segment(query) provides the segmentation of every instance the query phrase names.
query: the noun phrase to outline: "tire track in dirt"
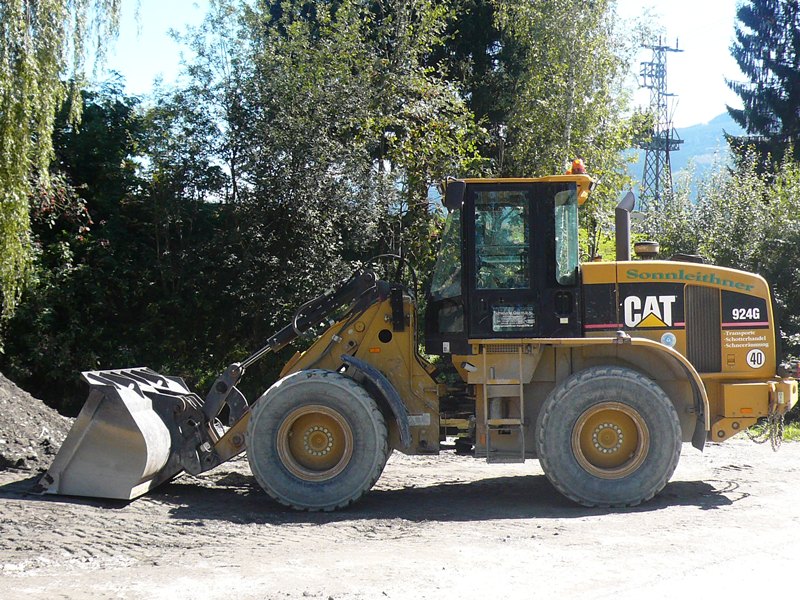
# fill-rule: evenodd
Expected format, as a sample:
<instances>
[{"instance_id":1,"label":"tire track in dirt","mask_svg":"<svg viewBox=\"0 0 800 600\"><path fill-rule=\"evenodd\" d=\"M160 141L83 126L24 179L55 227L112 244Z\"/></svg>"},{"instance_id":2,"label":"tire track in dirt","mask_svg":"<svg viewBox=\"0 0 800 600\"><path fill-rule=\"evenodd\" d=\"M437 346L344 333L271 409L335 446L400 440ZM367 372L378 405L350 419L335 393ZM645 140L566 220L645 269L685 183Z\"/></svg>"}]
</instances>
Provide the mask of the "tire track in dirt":
<instances>
[{"instance_id":1,"label":"tire track in dirt","mask_svg":"<svg viewBox=\"0 0 800 600\"><path fill-rule=\"evenodd\" d=\"M777 543L787 545L786 530L800 525L800 510L784 503L799 489L796 474L800 465L800 445L787 445L777 456L735 441L708 448L704 456L687 447L675 478L651 503L625 510L584 509L564 500L548 483L535 460L521 465L488 465L480 460L446 454L438 458L394 455L372 493L348 510L332 513L299 513L282 508L263 493L250 475L246 460L238 459L198 477L185 475L132 503L32 495L27 492L37 479L21 472L0 472L0 583L4 598L86 598L115 596L125 598L187 597L174 591L195 589L191 573L198 573L226 594L244 598L303 598L304 591L324 599L335 593L336 600L374 597L363 590L386 591L393 597L421 597L438 586L455 593L479 563L486 576L505 573L513 585L528 586L526 578L507 572L507 560L534 561L540 571L553 573L539 583L552 592L559 575L574 574L574 564L581 564L581 575L596 583L597 597L609 597L609 578L632 560L642 568L621 592L629 597L643 588L647 568L662 578L698 563L714 574L738 556L735 542L752 523L761 527L754 552ZM613 550L618 559L612 564L595 561L597 555ZM715 540L713 562L702 557L711 538ZM341 572L360 578L356 584L343 580ZM259 577L257 590L247 578L252 575ZM190 581L175 581L176 572Z\"/></svg>"},{"instance_id":2,"label":"tire track in dirt","mask_svg":"<svg viewBox=\"0 0 800 600\"><path fill-rule=\"evenodd\" d=\"M471 500L483 496L496 484L451 477L435 482L418 470L408 471L409 457L397 456L387 467L386 474L374 491L361 503L349 510L335 513L299 513L285 509L267 497L255 483L244 460L235 461L214 472L198 477L185 475L156 491L131 503L112 501L32 495L28 491L38 478L31 478L4 486L0 477L0 498L4 513L14 517L0 519L0 573L24 572L39 568L64 567L87 569L152 562L167 553L191 553L215 544L230 545L234 539L248 539L265 548L308 545L310 539L323 545L411 538L417 534L422 523L438 518L467 518L468 513L481 510L480 505L468 510ZM419 466L423 471L438 469L434 458L424 456ZM441 508L461 496L460 507L451 512Z\"/></svg>"}]
</instances>

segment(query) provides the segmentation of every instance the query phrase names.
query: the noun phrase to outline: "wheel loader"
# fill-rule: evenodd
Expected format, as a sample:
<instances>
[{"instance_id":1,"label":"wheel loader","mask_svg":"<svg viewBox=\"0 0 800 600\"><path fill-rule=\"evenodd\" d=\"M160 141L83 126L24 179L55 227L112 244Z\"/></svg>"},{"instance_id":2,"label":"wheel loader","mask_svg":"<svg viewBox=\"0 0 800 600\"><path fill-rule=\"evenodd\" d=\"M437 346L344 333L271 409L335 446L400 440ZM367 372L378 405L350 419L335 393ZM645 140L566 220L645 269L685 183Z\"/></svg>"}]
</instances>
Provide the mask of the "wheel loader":
<instances>
[{"instance_id":1,"label":"wheel loader","mask_svg":"<svg viewBox=\"0 0 800 600\"><path fill-rule=\"evenodd\" d=\"M371 490L393 450L408 454L437 454L446 435L461 450L498 464L538 458L545 475L564 496L584 506L622 507L646 502L666 485L677 465L683 442L702 450L707 441L721 442L764 418L777 422L798 400L797 380L776 375L776 329L769 287L759 275L706 264L692 255L663 260L631 260L628 215L633 206L630 194L619 206L616 261L579 263L578 212L595 184L587 174L537 178L449 180L443 197L448 216L425 305L424 357L419 349L415 284L380 279L366 267L300 307L290 322L252 355L226 368L202 399L181 380L143 367L84 372L91 393L39 488L46 493L132 499L181 474L206 472L246 450L253 476L271 498L294 509L327 511L346 507ZM328 320L310 348L291 357L276 382L252 403L236 388L249 366Z\"/></svg>"}]
</instances>

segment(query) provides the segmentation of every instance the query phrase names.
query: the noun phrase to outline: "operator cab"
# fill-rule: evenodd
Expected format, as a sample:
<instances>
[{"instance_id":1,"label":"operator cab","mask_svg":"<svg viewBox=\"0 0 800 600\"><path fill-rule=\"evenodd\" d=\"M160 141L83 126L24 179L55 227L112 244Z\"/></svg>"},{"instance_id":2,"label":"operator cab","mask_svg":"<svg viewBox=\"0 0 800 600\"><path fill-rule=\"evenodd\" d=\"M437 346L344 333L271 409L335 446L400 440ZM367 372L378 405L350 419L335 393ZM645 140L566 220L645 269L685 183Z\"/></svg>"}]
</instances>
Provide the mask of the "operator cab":
<instances>
[{"instance_id":1,"label":"operator cab","mask_svg":"<svg viewBox=\"0 0 800 600\"><path fill-rule=\"evenodd\" d=\"M443 232L439 255L434 271L426 309L426 351L430 354L470 354L469 339L556 337L580 337L582 332L578 240L578 206L586 201L592 181L587 175L567 175L532 179L483 179L449 180L445 194L445 204L449 212Z\"/></svg>"}]
</instances>

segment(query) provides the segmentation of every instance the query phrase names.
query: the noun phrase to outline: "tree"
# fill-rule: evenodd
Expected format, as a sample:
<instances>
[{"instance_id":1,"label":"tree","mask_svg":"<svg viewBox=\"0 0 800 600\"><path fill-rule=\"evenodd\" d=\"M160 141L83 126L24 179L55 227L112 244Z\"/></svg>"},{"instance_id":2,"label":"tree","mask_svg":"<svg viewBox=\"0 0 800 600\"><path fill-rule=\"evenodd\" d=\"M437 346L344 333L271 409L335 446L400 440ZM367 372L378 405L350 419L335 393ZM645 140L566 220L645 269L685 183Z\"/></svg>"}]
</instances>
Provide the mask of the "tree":
<instances>
[{"instance_id":1,"label":"tree","mask_svg":"<svg viewBox=\"0 0 800 600\"><path fill-rule=\"evenodd\" d=\"M102 56L103 42L116 31L121 0L38 0L4 0L0 13L0 316L6 318L11 315L19 300L26 277L30 274L31 262L30 216L28 209L28 199L37 178L42 186L48 184L48 169L52 154L52 132L56 111L68 94L67 80L80 82L83 76L86 38L89 33L97 33L97 53ZM77 119L80 109L75 103L72 118Z\"/></svg>"},{"instance_id":2,"label":"tree","mask_svg":"<svg viewBox=\"0 0 800 600\"><path fill-rule=\"evenodd\" d=\"M118 74L112 74L111 78L91 89L82 89L75 98L69 98L57 113L52 135L54 150L51 172L64 174L71 183L79 189L78 193L91 208L91 218L99 225L118 212L120 200L134 192L139 184L135 157L140 152L143 133L143 125L139 111L140 98L124 95L124 83ZM76 123L70 116L80 109L81 123Z\"/></svg>"},{"instance_id":3,"label":"tree","mask_svg":"<svg viewBox=\"0 0 800 600\"><path fill-rule=\"evenodd\" d=\"M185 34L173 34L176 40L186 45L193 55L192 59L184 64L188 84L174 93L174 106L182 105L175 116L187 123L190 119L197 127L191 144L208 156L214 156L228 174L227 186L220 200L234 204L239 200L240 166L243 149L247 144L242 126L248 120L242 92L253 72L249 45L239 22L243 12L236 4L227 0L212 0L206 17L200 26L188 28ZM180 139L186 143L191 139L181 134Z\"/></svg>"},{"instance_id":4,"label":"tree","mask_svg":"<svg viewBox=\"0 0 800 600\"><path fill-rule=\"evenodd\" d=\"M615 155L626 147L628 140L618 140L615 131L623 120L627 98L623 90L630 62L630 45L614 31L614 1L582 2L578 0L558 0L534 3L509 0L498 2L498 21L505 36L515 43L518 75L509 91L512 95L507 123L505 156L501 171L508 174L545 175L562 172L565 161L580 155L596 169L601 166L594 149L610 148Z\"/></svg>"},{"instance_id":5,"label":"tree","mask_svg":"<svg viewBox=\"0 0 800 600\"><path fill-rule=\"evenodd\" d=\"M479 121L492 135L480 149L494 160L493 173L513 176L546 175L562 172L565 162L580 154L591 164L592 172L624 172L619 160L620 151L626 147L630 124L625 123L628 97L624 88L641 30L640 24L624 33L616 16L616 2L612 0L581 2L574 0L555 0L548 2L532 2L520 0L453 0L453 19L448 24L443 44L431 52L429 60L445 71ZM607 161L616 155L614 166Z\"/></svg>"},{"instance_id":6,"label":"tree","mask_svg":"<svg viewBox=\"0 0 800 600\"><path fill-rule=\"evenodd\" d=\"M754 146L761 158L762 165L779 164L785 154L800 161L800 2L796 0L748 0L738 8L734 42L730 50L748 81L744 82L728 81L728 86L742 99L743 109L727 107L730 115L747 132L747 136L728 136L729 143L738 156L744 156L747 146Z\"/></svg>"},{"instance_id":7,"label":"tree","mask_svg":"<svg viewBox=\"0 0 800 600\"><path fill-rule=\"evenodd\" d=\"M453 13L449 2L395 0L372 3L367 39L370 43L371 64L369 108L379 117L364 133L371 142L373 158L381 177L377 180L384 200L384 214L381 222L382 238L392 240L379 251L389 251L409 257L423 275L432 272L436 249L432 242L441 223L429 197L431 188L449 176L476 176L486 171L487 160L480 153L488 138L486 130L476 123L476 118L445 66L433 66L431 57L443 50L448 40L447 28Z\"/></svg>"},{"instance_id":8,"label":"tree","mask_svg":"<svg viewBox=\"0 0 800 600\"><path fill-rule=\"evenodd\" d=\"M437 70L425 64L425 57L441 43L448 12L448 4L432 2L342 0L338 2L270 2L236 13L227 2L215 2L208 23L189 36L198 59L188 65L192 83L184 92L214 115L225 138L235 131L239 198L242 232L254 228L251 236L243 235L244 257L257 247L272 268L278 267L274 287L291 294L304 290L307 294L340 271L345 261L364 257L369 252L404 251L420 257L430 255L430 223L435 217L429 206L428 189L447 175L465 173L475 155L475 142L482 134L455 88ZM243 282L253 273L271 280L261 269L247 269ZM307 281L294 291L291 281Z\"/></svg>"},{"instance_id":9,"label":"tree","mask_svg":"<svg viewBox=\"0 0 800 600\"><path fill-rule=\"evenodd\" d=\"M519 60L519 49L515 39L502 28L498 18L498 0L452 0L453 15L446 21L442 44L432 48L428 58L428 64L436 66L457 88L477 121L487 127L491 134L480 147L484 156L493 156L500 162L502 138L512 104L514 83L519 76L522 66Z\"/></svg>"},{"instance_id":10,"label":"tree","mask_svg":"<svg viewBox=\"0 0 800 600\"><path fill-rule=\"evenodd\" d=\"M142 230L130 226L125 201L139 188L132 162L142 130L136 112L138 99L124 96L118 81L92 91L82 90L78 100L84 109L81 127L70 121L71 108L68 102L56 115L52 134L54 157L46 184L39 177L30 201L33 262L30 281L13 316L6 322L7 336L3 370L49 400L53 390L68 390L79 384L74 373L106 363L107 358L129 347L130 341L123 339L130 320L135 318L131 290L144 277L132 266L137 260L152 262L142 250Z\"/></svg>"}]
</instances>

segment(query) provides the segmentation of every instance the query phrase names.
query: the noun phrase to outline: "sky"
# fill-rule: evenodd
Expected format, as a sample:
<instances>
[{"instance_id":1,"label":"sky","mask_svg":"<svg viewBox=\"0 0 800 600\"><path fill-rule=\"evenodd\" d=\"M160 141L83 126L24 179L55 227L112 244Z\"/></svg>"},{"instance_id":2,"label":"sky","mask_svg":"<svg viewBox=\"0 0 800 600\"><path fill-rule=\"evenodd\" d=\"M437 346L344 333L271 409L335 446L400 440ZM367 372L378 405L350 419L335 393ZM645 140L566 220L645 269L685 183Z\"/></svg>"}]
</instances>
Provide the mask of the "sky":
<instances>
[{"instance_id":1,"label":"sky","mask_svg":"<svg viewBox=\"0 0 800 600\"><path fill-rule=\"evenodd\" d=\"M741 106L738 97L727 88L724 79L741 80L742 76L729 50L733 38L737 0L617 0L621 18L632 18L649 8L665 31L664 45L677 46L683 51L669 53L667 59L667 91L676 95L672 112L675 126L681 128L707 122L725 112L725 105ZM186 26L200 24L208 5L208 0L139 0L139 20L135 16L136 0L122 2L122 20L120 36L109 48L106 69L119 71L125 78L129 94L145 94L151 90L154 79L160 76L166 84L173 83L179 74L183 48L169 36L169 29L183 31ZM634 96L636 105L646 106L649 101L649 90L640 90ZM651 52L643 49L633 70L639 72L638 62L651 60Z\"/></svg>"},{"instance_id":2,"label":"sky","mask_svg":"<svg viewBox=\"0 0 800 600\"><path fill-rule=\"evenodd\" d=\"M726 104L736 107L742 106L740 100L727 86L724 80L744 80L736 62L730 54L730 47L734 38L736 0L618 0L618 9L622 17L633 17L645 7L650 7L666 34L663 44L674 47L676 43L683 52L670 52L667 56L667 91L676 95L673 116L675 126L680 128L707 122L726 111ZM639 104L647 105L649 101L649 90L641 90L635 97ZM651 60L652 51L642 50L638 62Z\"/></svg>"}]
</instances>

